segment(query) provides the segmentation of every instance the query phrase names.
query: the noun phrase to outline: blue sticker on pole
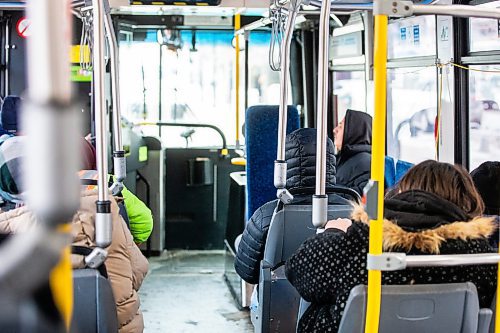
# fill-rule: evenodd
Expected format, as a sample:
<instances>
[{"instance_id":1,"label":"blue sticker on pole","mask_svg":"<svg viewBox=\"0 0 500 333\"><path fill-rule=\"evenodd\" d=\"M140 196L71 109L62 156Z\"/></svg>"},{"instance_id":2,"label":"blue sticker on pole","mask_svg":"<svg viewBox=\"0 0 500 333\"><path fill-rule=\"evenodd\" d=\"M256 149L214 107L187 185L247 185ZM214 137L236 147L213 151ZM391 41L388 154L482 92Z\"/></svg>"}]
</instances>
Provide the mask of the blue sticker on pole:
<instances>
[{"instance_id":1,"label":"blue sticker on pole","mask_svg":"<svg viewBox=\"0 0 500 333\"><path fill-rule=\"evenodd\" d=\"M404 27L400 28L400 37L402 41L406 40L407 33L406 28L407 27Z\"/></svg>"},{"instance_id":2,"label":"blue sticker on pole","mask_svg":"<svg viewBox=\"0 0 500 333\"><path fill-rule=\"evenodd\" d=\"M414 25L413 28L413 34L414 44L419 44L420 40L420 29L419 25Z\"/></svg>"}]
</instances>

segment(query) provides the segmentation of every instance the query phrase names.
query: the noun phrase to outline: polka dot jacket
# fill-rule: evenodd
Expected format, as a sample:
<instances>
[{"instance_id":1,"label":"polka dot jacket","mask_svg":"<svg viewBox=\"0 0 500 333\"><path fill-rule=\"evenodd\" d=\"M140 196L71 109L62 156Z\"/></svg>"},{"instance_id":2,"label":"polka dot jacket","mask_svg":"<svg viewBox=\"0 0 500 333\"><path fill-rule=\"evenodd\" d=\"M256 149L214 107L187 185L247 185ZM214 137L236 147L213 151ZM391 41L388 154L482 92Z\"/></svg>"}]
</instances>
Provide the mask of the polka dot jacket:
<instances>
[{"instance_id":1,"label":"polka dot jacket","mask_svg":"<svg viewBox=\"0 0 500 333\"><path fill-rule=\"evenodd\" d=\"M312 303L300 321L297 332L337 332L350 291L356 285L367 284L367 273L366 264L368 248L368 226L366 213L358 206L353 215L355 222L344 232L337 229L330 229L305 241L295 254L286 263L286 276L303 298ZM491 218L480 218L469 222L459 222L447 224L434 229L420 232L407 232L390 221L384 220L384 250L412 254L427 254L435 252L442 254L492 253L487 238L495 229ZM432 268L413 268L402 271L384 272L382 278L382 284L433 284L471 281L477 288L481 307L489 307L496 288L496 265L446 267Z\"/></svg>"}]
</instances>

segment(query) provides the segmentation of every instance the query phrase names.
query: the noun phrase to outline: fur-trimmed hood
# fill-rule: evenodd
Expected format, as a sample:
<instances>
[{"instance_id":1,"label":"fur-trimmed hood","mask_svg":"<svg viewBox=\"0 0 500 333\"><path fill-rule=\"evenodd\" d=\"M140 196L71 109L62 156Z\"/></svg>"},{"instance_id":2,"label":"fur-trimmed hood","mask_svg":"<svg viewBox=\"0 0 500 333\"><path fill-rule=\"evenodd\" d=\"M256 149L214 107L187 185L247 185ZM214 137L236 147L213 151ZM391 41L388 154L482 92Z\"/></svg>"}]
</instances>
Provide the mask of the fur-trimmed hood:
<instances>
[{"instance_id":1,"label":"fur-trimmed hood","mask_svg":"<svg viewBox=\"0 0 500 333\"><path fill-rule=\"evenodd\" d=\"M395 249L400 249L408 252L413 248L429 254L439 254L442 243L448 240L460 240L465 241L475 239L485 239L492 235L497 228L492 217L477 217L469 221L457 221L442 225L435 228L416 231L407 231L397 225L395 221L384 219L383 226L383 247L384 251L391 251ZM356 205L351 216L352 219L361 223L369 224L369 218L364 208L360 205Z\"/></svg>"}]
</instances>

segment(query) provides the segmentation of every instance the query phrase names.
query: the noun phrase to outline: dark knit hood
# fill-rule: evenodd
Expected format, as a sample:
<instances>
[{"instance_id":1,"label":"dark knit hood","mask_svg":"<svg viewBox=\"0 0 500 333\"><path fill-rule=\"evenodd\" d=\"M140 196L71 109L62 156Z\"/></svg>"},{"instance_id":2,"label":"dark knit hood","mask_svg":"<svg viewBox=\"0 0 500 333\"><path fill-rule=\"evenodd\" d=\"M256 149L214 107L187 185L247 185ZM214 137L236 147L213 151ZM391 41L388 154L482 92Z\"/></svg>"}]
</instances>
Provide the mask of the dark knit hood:
<instances>
[{"instance_id":1,"label":"dark knit hood","mask_svg":"<svg viewBox=\"0 0 500 333\"><path fill-rule=\"evenodd\" d=\"M364 112L352 110L347 110L345 118L343 142L341 151L339 152L339 156L341 159L345 159L360 152L371 152L372 128L372 117L368 114Z\"/></svg>"},{"instance_id":2,"label":"dark knit hood","mask_svg":"<svg viewBox=\"0 0 500 333\"><path fill-rule=\"evenodd\" d=\"M285 159L287 163L287 189L310 187L315 187L316 171L316 129L310 128L302 128L296 130L288 135L286 139L285 151ZM333 143L331 139L327 138L326 178L326 186L328 187L336 185L336 162Z\"/></svg>"},{"instance_id":3,"label":"dark knit hood","mask_svg":"<svg viewBox=\"0 0 500 333\"><path fill-rule=\"evenodd\" d=\"M412 190L403 192L395 195L391 198L385 200L384 209L384 214L385 218L394 222L403 229L407 231L414 231L437 228L442 225L458 221L465 221L470 219L464 211L454 204L432 193L419 190Z\"/></svg>"},{"instance_id":4,"label":"dark knit hood","mask_svg":"<svg viewBox=\"0 0 500 333\"><path fill-rule=\"evenodd\" d=\"M488 239L497 229L494 218L481 216L470 218L457 206L431 193L423 191L407 191L398 194L391 198L385 200L384 209L383 236L383 251L403 250L407 252L414 249L431 254L439 254L442 244L449 240L459 240L466 241L474 239ZM368 215L362 206L357 205L354 209L351 218L362 223L370 224Z\"/></svg>"},{"instance_id":5,"label":"dark knit hood","mask_svg":"<svg viewBox=\"0 0 500 333\"><path fill-rule=\"evenodd\" d=\"M471 172L472 179L485 204L485 214L494 215L500 215L500 162L495 162L491 161L482 163L480 166Z\"/></svg>"}]
</instances>

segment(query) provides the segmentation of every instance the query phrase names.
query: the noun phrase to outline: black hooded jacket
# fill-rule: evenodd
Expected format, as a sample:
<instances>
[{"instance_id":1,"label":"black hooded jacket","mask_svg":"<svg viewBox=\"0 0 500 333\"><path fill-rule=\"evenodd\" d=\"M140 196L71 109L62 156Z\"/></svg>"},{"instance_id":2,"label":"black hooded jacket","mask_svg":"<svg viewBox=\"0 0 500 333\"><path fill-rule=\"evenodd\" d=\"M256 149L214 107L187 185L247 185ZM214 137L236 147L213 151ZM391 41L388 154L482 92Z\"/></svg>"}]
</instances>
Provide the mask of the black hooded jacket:
<instances>
[{"instance_id":1,"label":"black hooded jacket","mask_svg":"<svg viewBox=\"0 0 500 333\"><path fill-rule=\"evenodd\" d=\"M235 262L235 267L236 271L241 278L251 284L257 284L259 280L260 263L263 258L266 239L268 230L274 211L278 204L278 200L274 200L265 204L255 211L255 212L247 223L237 250ZM287 163L287 189L290 190L307 187L315 187L316 147L316 130L309 128L302 128L290 133L287 137L285 146L286 150L285 155L285 159ZM336 182L335 171L335 158L333 145L332 141L328 138L327 145L326 187L334 186ZM298 195L294 197L293 204L311 204L311 195ZM336 195L329 195L329 200L330 204L348 204L348 201Z\"/></svg>"},{"instance_id":2,"label":"black hooded jacket","mask_svg":"<svg viewBox=\"0 0 500 333\"><path fill-rule=\"evenodd\" d=\"M301 318L297 332L337 332L350 291L354 286L368 283L367 259L369 231L367 214L361 206L354 208L352 217L353 223L345 232L332 228L305 241L297 251L286 263L285 268L287 278L305 300L310 301L311 305ZM431 193L422 191L406 191L385 200L383 244L384 251L403 252L412 255L435 254L462 254L489 253L493 251L488 243L488 237L497 229L491 218L481 217L472 218L456 205ZM382 283L395 285L416 284L434 284L460 282L472 282L476 286L481 307L489 307L496 289L496 265L473 265L453 267L420 267L391 272L383 272Z\"/></svg>"},{"instance_id":3,"label":"black hooded jacket","mask_svg":"<svg viewBox=\"0 0 500 333\"><path fill-rule=\"evenodd\" d=\"M363 112L351 110L347 110L345 118L343 139L341 151L337 154L337 183L356 190L361 195L363 195L363 189L370 178L371 163L372 117L368 114Z\"/></svg>"}]
</instances>

